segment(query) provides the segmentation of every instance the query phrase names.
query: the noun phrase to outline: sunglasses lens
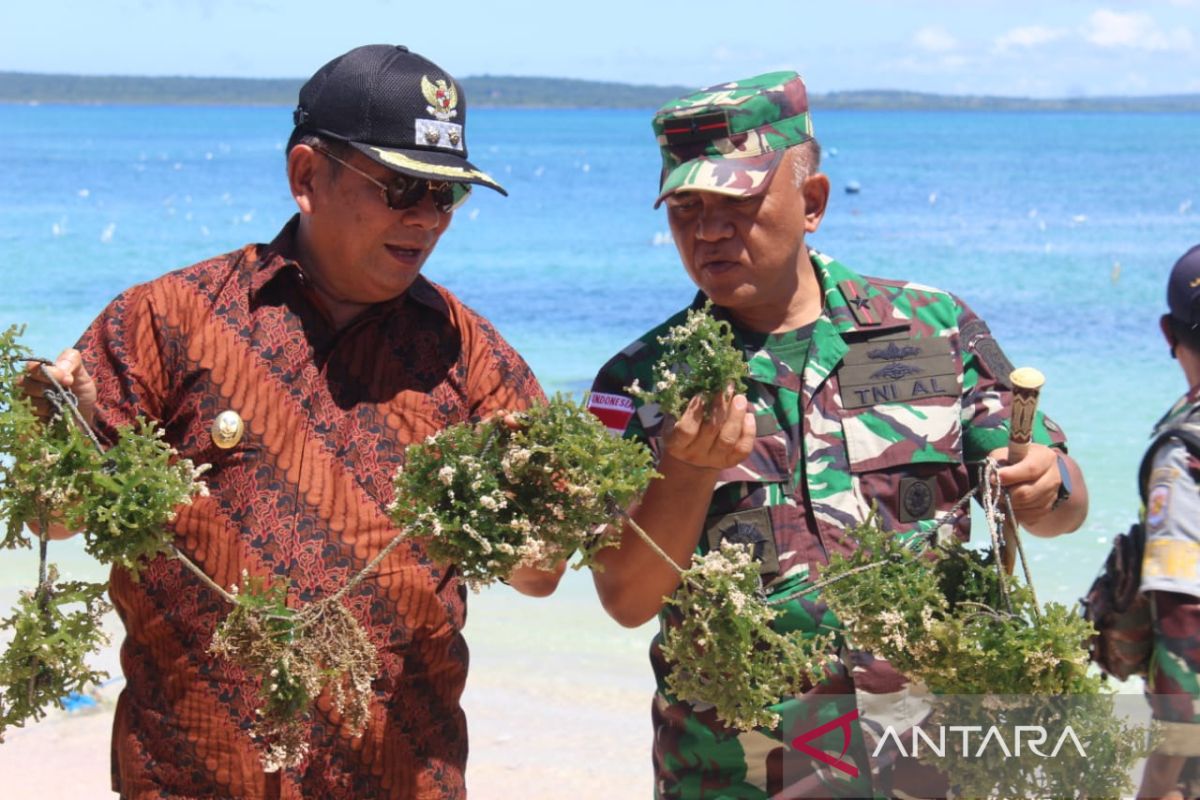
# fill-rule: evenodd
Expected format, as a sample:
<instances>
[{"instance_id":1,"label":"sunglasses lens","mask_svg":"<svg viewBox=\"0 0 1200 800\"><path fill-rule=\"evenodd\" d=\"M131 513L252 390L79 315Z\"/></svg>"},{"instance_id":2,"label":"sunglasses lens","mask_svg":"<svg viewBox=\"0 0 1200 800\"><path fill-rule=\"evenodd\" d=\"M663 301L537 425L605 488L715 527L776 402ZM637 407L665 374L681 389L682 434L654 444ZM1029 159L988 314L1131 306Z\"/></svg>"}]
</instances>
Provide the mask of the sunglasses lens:
<instances>
[{"instance_id":1,"label":"sunglasses lens","mask_svg":"<svg viewBox=\"0 0 1200 800\"><path fill-rule=\"evenodd\" d=\"M427 181L420 179L404 176L398 176L387 188L387 205L394 210L400 210L412 207L421 200L427 190Z\"/></svg>"},{"instance_id":2,"label":"sunglasses lens","mask_svg":"<svg viewBox=\"0 0 1200 800\"><path fill-rule=\"evenodd\" d=\"M450 209L457 209L470 195L472 186L470 184L462 183L453 183L449 184L452 199Z\"/></svg>"},{"instance_id":3,"label":"sunglasses lens","mask_svg":"<svg viewBox=\"0 0 1200 800\"><path fill-rule=\"evenodd\" d=\"M465 200L470 192L470 185L444 182L432 182L427 180L405 176L400 176L387 187L387 205L394 210L400 210L412 207L421 201L427 192L431 193L435 207L442 213L447 213L453 210Z\"/></svg>"},{"instance_id":4,"label":"sunglasses lens","mask_svg":"<svg viewBox=\"0 0 1200 800\"><path fill-rule=\"evenodd\" d=\"M459 185L445 182L435 183L430 182L429 186L436 206L441 213L448 213L454 210L466 197L467 192L461 190Z\"/></svg>"}]
</instances>

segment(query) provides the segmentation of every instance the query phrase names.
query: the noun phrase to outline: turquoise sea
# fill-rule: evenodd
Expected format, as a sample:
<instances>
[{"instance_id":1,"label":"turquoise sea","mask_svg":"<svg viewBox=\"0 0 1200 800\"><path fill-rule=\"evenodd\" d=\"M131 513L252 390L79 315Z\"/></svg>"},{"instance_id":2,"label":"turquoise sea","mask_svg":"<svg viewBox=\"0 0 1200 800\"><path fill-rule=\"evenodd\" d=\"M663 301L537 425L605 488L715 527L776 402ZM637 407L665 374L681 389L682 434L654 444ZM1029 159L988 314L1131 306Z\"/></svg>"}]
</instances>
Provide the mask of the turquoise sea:
<instances>
[{"instance_id":1,"label":"turquoise sea","mask_svg":"<svg viewBox=\"0 0 1200 800\"><path fill-rule=\"evenodd\" d=\"M1150 426L1185 386L1157 331L1167 271L1177 256L1200 239L1200 119L1193 115L888 112L818 112L814 118L834 192L828 215L811 244L863 272L936 285L959 293L987 320L1015 364L1037 366L1048 376L1042 404L1066 430L1092 490L1092 511L1084 530L1066 539L1032 544L1033 573L1043 597L1070 601L1079 596L1104 558L1107 541L1133 518L1137 505L1133 474ZM283 170L289 108L9 106L0 107L0 324L26 323L26 342L48 357L70 344L110 298L134 283L251 241L268 241L293 211ZM475 110L471 114L470 157L509 188L508 199L480 189L459 212L425 271L489 317L526 357L548 390L582 391L607 357L692 297L669 237L663 212L652 209L658 164L647 111ZM32 561L23 554L0 554L0 591L28 584ZM595 607L586 576L573 576L551 603ZM73 543L55 545L55 555L77 573L99 574ZM862 186L858 195L842 191L851 180Z\"/></svg>"},{"instance_id":2,"label":"turquoise sea","mask_svg":"<svg viewBox=\"0 0 1200 800\"><path fill-rule=\"evenodd\" d=\"M821 112L814 117L835 191L824 225L810 243L863 272L936 285L959 293L988 321L1013 362L1038 367L1048 376L1042 404L1066 430L1092 490L1091 514L1082 531L1063 539L1029 541L1033 573L1040 597L1074 603L1102 563L1112 536L1125 529L1136 513L1135 470L1152 423L1186 386L1157 331L1169 266L1200 237L1200 115ZM0 325L27 324L26 343L47 357L69 345L108 301L126 286L248 242L269 240L294 211L282 170L291 109L0 106ZM646 111L482 110L471 113L471 158L509 188L510 198L479 190L460 211L425 270L491 319L528 360L548 391L580 392L609 355L691 299L692 290L671 244L663 212L651 209L659 165ZM653 684L645 653L654 625L622 630L601 611L586 573L569 573L554 597L536 601L500 587L472 598L467 632L473 666L463 701L472 729L468 782L475 797L556 796L567 786L577 799L649 796L649 700ZM12 733L9 770L26 776L29 763L45 764L31 796L101 796L108 781L104 718L57 729L38 727ZM0 553L0 615L36 575L36 558L29 551ZM73 541L52 544L51 555L69 576L99 579L106 573ZM120 674L114 651L108 650L96 666ZM71 786L60 795L52 788L60 774ZM862 186L858 195L842 192L851 180Z\"/></svg>"}]
</instances>

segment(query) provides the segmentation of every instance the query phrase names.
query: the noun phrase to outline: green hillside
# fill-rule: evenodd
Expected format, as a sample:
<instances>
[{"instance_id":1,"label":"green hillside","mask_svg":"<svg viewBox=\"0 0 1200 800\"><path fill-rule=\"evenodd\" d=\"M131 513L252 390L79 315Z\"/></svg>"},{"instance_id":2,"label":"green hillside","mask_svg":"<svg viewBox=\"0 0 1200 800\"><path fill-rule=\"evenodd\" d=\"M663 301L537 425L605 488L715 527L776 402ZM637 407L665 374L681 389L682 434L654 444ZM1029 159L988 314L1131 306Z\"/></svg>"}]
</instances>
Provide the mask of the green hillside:
<instances>
[{"instance_id":1,"label":"green hillside","mask_svg":"<svg viewBox=\"0 0 1200 800\"><path fill-rule=\"evenodd\" d=\"M0 103L131 104L160 105L293 105L303 79L263 79L60 75L0 71ZM1110 97L1043 99L942 95L901 91L865 90L812 94L811 103L815 109L914 110L1200 112L1200 94L1151 97ZM602 108L653 108L690 90L682 86L652 86L558 78L495 76L486 75L465 78L462 82L472 106L499 107Z\"/></svg>"}]
</instances>

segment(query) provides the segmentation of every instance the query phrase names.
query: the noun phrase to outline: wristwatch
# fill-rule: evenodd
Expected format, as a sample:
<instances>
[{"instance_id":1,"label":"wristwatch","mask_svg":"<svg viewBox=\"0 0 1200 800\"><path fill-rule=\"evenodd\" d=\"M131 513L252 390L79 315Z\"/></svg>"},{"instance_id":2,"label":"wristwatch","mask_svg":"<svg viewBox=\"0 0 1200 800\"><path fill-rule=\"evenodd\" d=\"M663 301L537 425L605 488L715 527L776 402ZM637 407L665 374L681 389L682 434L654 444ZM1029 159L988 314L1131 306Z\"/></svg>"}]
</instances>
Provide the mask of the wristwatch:
<instances>
[{"instance_id":1,"label":"wristwatch","mask_svg":"<svg viewBox=\"0 0 1200 800\"><path fill-rule=\"evenodd\" d=\"M1051 510L1056 509L1071 497L1072 486L1069 468L1065 458L1060 454L1056 454L1056 460L1061 482L1057 492L1057 496L1052 505Z\"/></svg>"}]
</instances>

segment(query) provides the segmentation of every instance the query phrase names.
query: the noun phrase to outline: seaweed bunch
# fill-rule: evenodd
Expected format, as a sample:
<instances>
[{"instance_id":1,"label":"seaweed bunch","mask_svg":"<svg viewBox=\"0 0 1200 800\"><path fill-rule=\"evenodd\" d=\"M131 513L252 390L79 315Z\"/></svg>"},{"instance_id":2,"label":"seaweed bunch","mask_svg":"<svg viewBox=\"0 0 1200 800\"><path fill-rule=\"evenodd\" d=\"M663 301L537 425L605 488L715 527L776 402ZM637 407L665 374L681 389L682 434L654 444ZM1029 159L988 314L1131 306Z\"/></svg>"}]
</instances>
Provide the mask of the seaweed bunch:
<instances>
[{"instance_id":1,"label":"seaweed bunch","mask_svg":"<svg viewBox=\"0 0 1200 800\"><path fill-rule=\"evenodd\" d=\"M834 659L834 632L808 637L778 633L770 625L783 612L768 605L763 594L759 568L749 546L724 542L720 548L694 558L690 567L683 572L679 588L666 600L674 612L671 625L664 626L663 652L673 666L666 680L668 692L692 702L711 704L722 723L745 731L757 727L772 728L779 724L779 715L769 708L782 697L798 693L823 678L826 666Z\"/></svg>"},{"instance_id":2,"label":"seaweed bunch","mask_svg":"<svg viewBox=\"0 0 1200 800\"><path fill-rule=\"evenodd\" d=\"M167 524L175 518L178 507L190 504L196 496L208 496L207 488L199 479L210 465L194 466L189 459L183 458L163 440L164 432L152 421L139 417L132 426L123 428L116 443L105 452L101 463L91 471L84 486L80 513L71 517L70 526L82 530L86 551L103 563L118 565L130 571L136 580L142 566L159 554L174 554L173 534Z\"/></svg>"},{"instance_id":3,"label":"seaweed bunch","mask_svg":"<svg viewBox=\"0 0 1200 800\"><path fill-rule=\"evenodd\" d=\"M263 578L243 573L242 584L234 590L235 605L217 629L208 651L246 670L260 681L261 702L252 731L263 750L262 761L267 772L301 764L308 751L308 713L315 698L328 691L333 707L351 737L360 736L368 723L373 681L379 670L377 649L349 609L341 602L344 591L297 609L288 607L286 584L268 584Z\"/></svg>"},{"instance_id":4,"label":"seaweed bunch","mask_svg":"<svg viewBox=\"0 0 1200 800\"><path fill-rule=\"evenodd\" d=\"M519 566L550 568L578 553L576 568L592 563L597 550L615 543L619 530L596 531L640 495L654 474L650 451L638 442L614 437L586 408L559 394L548 403L514 415L515 426L498 415L477 424L464 423L447 428L406 450L406 462L395 478L396 498L390 509L391 519L411 537L428 537L428 551L435 560L456 565L463 580L474 588L505 578Z\"/></svg>"},{"instance_id":5,"label":"seaweed bunch","mask_svg":"<svg viewBox=\"0 0 1200 800\"><path fill-rule=\"evenodd\" d=\"M147 557L172 550L172 535L165 525L175 514L178 506L207 491L198 478L202 472L168 446L153 423L142 420L120 431L116 445L102 453L94 433L79 413L72 393L56 390L45 397L56 412L43 422L22 386L28 361L39 361L17 341L24 329L12 326L0 334L0 518L4 519L0 548L28 547L35 537L39 546L39 575L34 591L23 593L12 615L0 625L14 634L0 661L0 730L42 717L48 705L61 705L61 698L105 677L87 667L86 658L108 642L100 623L109 606L103 599L107 584L58 582L56 569L48 563L46 533L54 522L84 533L85 550L103 562L125 566L135 576ZM34 524L41 533L31 538L25 526Z\"/></svg>"},{"instance_id":6,"label":"seaweed bunch","mask_svg":"<svg viewBox=\"0 0 1200 800\"><path fill-rule=\"evenodd\" d=\"M860 546L849 556L834 555L823 573L824 598L845 627L847 638L856 646L886 659L903 674L921 680L935 694L1095 694L1102 688L1102 678L1089 672L1085 643L1093 634L1091 624L1058 602L1039 607L1028 587L1011 578L1003 580L991 550L970 549L957 542L926 546L921 538L905 540L879 529L872 518L850 531Z\"/></svg>"},{"instance_id":7,"label":"seaweed bunch","mask_svg":"<svg viewBox=\"0 0 1200 800\"><path fill-rule=\"evenodd\" d=\"M694 397L700 396L708 408L732 386L735 392L743 392L748 368L742 353L734 346L732 329L728 322L716 320L712 315L711 299L700 309L690 309L683 324L670 327L657 341L664 346L660 359L653 366L651 388L641 387L637 380L625 389L647 404L656 403L664 414L679 418Z\"/></svg>"},{"instance_id":8,"label":"seaweed bunch","mask_svg":"<svg viewBox=\"0 0 1200 800\"><path fill-rule=\"evenodd\" d=\"M50 566L45 580L33 591L22 592L12 614L0 622L0 630L11 631L12 639L0 658L0 742L9 726L22 727L26 721L41 719L49 706L63 707L63 698L107 679L107 674L90 668L86 659L110 642L101 625L103 617L111 608L104 598L106 584L71 581L59 582L57 568Z\"/></svg>"},{"instance_id":9,"label":"seaweed bunch","mask_svg":"<svg viewBox=\"0 0 1200 800\"><path fill-rule=\"evenodd\" d=\"M1001 573L992 550L975 550L958 543L927 544L923 538L903 539L879 529L872 518L852 531L860 547L849 556L834 555L823 573L823 596L844 626L848 644L886 659L901 673L925 684L934 695L935 717L954 725L978 724L980 730L1009 729L1018 724L1057 729L1068 722L1088 747L1087 784L1119 798L1132 792L1131 768L1147 751L1145 730L1118 718L1101 677L1088 669L1087 641L1095 634L1090 623L1058 602L1039 605L1029 587ZM1002 752L964 753L951 749L930 761L952 777L960 797L1056 796L1060 793L1098 795L1081 789L1079 761L1005 758Z\"/></svg>"},{"instance_id":10,"label":"seaweed bunch","mask_svg":"<svg viewBox=\"0 0 1200 800\"><path fill-rule=\"evenodd\" d=\"M37 522L44 530L49 522L58 521L71 530L82 530L86 552L104 563L121 565L137 576L140 565L157 554L170 552L173 535L166 524L173 519L179 506L191 503L194 496L208 494L199 479L207 466L196 467L167 444L155 422L138 417L133 425L121 428L115 445L102 452L91 429L74 414L74 396L54 394L53 401L59 410L46 423L39 419L21 385L30 352L15 341L21 330L14 327L0 335L0 457L0 514L5 520L4 548L28 546L24 525Z\"/></svg>"},{"instance_id":11,"label":"seaweed bunch","mask_svg":"<svg viewBox=\"0 0 1200 800\"><path fill-rule=\"evenodd\" d=\"M0 545L6 548L29 547L30 541L25 535L25 524L32 522L42 522L68 515L78 516L87 491L88 474L97 464L97 455L94 447L79 428L63 415L56 415L46 424L38 418L32 402L22 388L26 361L32 357L30 351L16 341L24 329L13 326L0 334L0 516L4 521L4 537Z\"/></svg>"}]
</instances>

